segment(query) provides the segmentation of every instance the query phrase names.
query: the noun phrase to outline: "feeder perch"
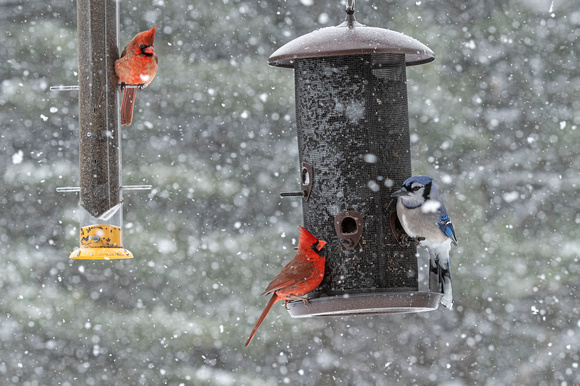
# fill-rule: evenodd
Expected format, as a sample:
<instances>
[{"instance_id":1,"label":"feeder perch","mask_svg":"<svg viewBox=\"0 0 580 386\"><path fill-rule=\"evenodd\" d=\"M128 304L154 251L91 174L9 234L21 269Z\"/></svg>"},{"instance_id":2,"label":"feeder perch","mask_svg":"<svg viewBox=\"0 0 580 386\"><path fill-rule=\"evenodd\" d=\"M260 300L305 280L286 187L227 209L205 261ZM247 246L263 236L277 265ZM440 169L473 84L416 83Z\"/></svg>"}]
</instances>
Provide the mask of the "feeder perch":
<instances>
[{"instance_id":1,"label":"feeder perch","mask_svg":"<svg viewBox=\"0 0 580 386\"><path fill-rule=\"evenodd\" d=\"M117 33L118 29L118 2L114 0L95 1L79 0L77 4L77 20L79 48L79 86L58 86L50 89L54 91L66 91L79 89L79 143L80 187L71 187L57 188L58 192L79 192L80 200L80 247L70 254L71 259L115 259L132 258L133 254L122 246L122 216L123 210L122 191L151 189L148 185L130 186L121 186L121 150L118 101L118 87L114 67L115 60L119 58Z\"/></svg>"},{"instance_id":2,"label":"feeder perch","mask_svg":"<svg viewBox=\"0 0 580 386\"><path fill-rule=\"evenodd\" d=\"M334 222L336 234L341 241L343 247L349 250L354 250L358 243L362 235L364 221L362 216L360 213L352 211L344 211L335 216Z\"/></svg>"},{"instance_id":3,"label":"feeder perch","mask_svg":"<svg viewBox=\"0 0 580 386\"><path fill-rule=\"evenodd\" d=\"M301 180L301 191L302 201L304 226L319 238L327 242L325 276L319 287L308 295L310 302L305 305L302 301L288 303L291 317L365 314L422 312L437 309L442 294L438 291L419 291L416 243L400 243L402 235L393 233L390 217L395 210L396 201L389 196L411 173L410 144L406 76L406 67L434 61L434 53L423 44L403 34L385 29L365 26L355 21L353 4L348 3L346 20L338 26L323 28L300 37L279 48L269 58L269 65L294 69L297 129Z\"/></svg>"}]
</instances>

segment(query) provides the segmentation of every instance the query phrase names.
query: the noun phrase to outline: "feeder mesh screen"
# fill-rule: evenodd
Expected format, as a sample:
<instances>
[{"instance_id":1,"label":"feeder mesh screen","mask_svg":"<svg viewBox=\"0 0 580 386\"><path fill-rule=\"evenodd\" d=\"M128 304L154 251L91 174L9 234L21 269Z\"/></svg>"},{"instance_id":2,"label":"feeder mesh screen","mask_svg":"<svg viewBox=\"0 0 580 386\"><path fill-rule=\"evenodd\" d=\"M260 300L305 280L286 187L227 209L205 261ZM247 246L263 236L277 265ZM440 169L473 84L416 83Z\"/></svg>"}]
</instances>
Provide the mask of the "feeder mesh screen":
<instances>
[{"instance_id":1,"label":"feeder mesh screen","mask_svg":"<svg viewBox=\"0 0 580 386\"><path fill-rule=\"evenodd\" d=\"M313 183L310 198L303 202L304 226L327 243L326 251L327 261L325 278L317 290L318 294L330 294L382 291L399 291L418 290L416 247L401 248L392 235L388 218L396 203L390 196L411 173L405 58L403 54L373 54L301 59L295 60L296 113L300 162L305 162L313 166ZM334 227L334 218L338 213L349 210L358 211L364 217L364 230L359 243L354 250L348 250L342 246Z\"/></svg>"}]
</instances>

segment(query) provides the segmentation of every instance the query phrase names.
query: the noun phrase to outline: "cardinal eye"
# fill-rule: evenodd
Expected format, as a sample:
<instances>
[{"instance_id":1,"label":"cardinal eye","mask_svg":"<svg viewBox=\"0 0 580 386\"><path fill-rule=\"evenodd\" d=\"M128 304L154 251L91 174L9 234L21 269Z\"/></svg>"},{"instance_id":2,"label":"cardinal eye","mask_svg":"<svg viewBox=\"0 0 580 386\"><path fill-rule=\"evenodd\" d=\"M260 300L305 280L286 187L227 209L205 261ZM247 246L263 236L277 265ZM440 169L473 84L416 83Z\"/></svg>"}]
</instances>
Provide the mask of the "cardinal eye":
<instances>
[{"instance_id":1,"label":"cardinal eye","mask_svg":"<svg viewBox=\"0 0 580 386\"><path fill-rule=\"evenodd\" d=\"M142 52L143 51L147 48L147 45L141 44L139 46Z\"/></svg>"}]
</instances>

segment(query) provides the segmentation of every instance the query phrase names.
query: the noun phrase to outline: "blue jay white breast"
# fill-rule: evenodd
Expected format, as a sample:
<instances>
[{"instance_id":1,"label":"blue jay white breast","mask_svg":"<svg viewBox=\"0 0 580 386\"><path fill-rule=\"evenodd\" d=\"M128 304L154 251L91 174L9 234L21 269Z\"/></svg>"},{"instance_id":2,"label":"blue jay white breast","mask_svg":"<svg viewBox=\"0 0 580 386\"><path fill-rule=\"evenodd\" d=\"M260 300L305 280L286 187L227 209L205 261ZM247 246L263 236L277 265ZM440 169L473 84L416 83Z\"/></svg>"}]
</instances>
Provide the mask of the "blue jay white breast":
<instances>
[{"instance_id":1,"label":"blue jay white breast","mask_svg":"<svg viewBox=\"0 0 580 386\"><path fill-rule=\"evenodd\" d=\"M449 218L445 207L440 199L439 194L433 183L433 178L425 176L416 176L408 179L403 183L403 187L391 195L398 198L397 207L397 215L405 231L410 237L417 238L424 238L421 244L429 248L446 245L450 247L451 243L457 244L454 228Z\"/></svg>"},{"instance_id":2,"label":"blue jay white breast","mask_svg":"<svg viewBox=\"0 0 580 386\"><path fill-rule=\"evenodd\" d=\"M403 228L410 237L420 240L420 244L427 247L430 256L431 270L436 270L443 295L441 303L449 309L453 308L453 291L450 273L449 256L451 244L457 244L455 232L444 205L440 199L439 194L433 183L433 178L425 176L415 176L406 180L401 189L393 193L391 197L397 197L396 213Z\"/></svg>"}]
</instances>

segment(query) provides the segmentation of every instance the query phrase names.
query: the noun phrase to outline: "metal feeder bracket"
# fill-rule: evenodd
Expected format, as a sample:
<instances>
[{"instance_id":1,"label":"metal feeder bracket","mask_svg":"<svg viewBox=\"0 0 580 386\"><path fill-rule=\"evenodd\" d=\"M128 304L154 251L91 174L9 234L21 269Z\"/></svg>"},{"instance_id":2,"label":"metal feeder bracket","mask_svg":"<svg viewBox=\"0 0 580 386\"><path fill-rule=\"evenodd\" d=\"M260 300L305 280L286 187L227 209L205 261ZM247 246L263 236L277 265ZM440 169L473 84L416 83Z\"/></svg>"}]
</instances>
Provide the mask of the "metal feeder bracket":
<instances>
[{"instance_id":1,"label":"metal feeder bracket","mask_svg":"<svg viewBox=\"0 0 580 386\"><path fill-rule=\"evenodd\" d=\"M313 169L311 165L303 161L301 164L300 176L301 182L301 192L286 192L280 193L280 197L302 197L306 202L310 196L312 188L313 180Z\"/></svg>"}]
</instances>

